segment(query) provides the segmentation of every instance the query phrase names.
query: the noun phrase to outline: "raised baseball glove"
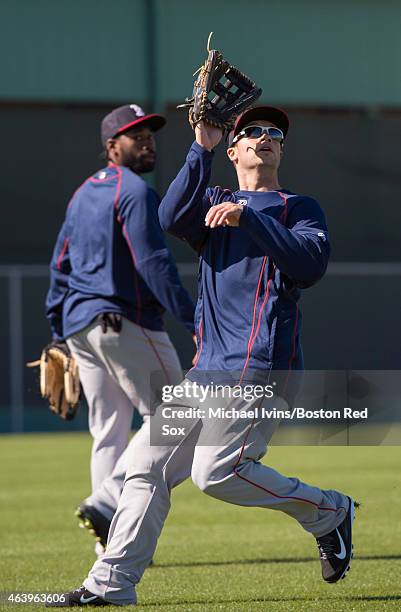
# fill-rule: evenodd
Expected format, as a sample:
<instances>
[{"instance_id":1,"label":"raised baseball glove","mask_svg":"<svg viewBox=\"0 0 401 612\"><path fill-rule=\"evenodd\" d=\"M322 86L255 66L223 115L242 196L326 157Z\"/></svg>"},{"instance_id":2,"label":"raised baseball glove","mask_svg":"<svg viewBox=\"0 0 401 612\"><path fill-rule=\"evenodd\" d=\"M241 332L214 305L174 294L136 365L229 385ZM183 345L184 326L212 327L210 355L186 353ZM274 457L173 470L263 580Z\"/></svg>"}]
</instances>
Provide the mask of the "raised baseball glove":
<instances>
[{"instance_id":1,"label":"raised baseball glove","mask_svg":"<svg viewBox=\"0 0 401 612\"><path fill-rule=\"evenodd\" d=\"M251 105L260 97L262 90L255 83L239 70L230 64L219 51L209 49L212 32L208 40L208 57L203 65L199 70L198 76L194 84L193 93L191 97L185 99L185 103L180 105L176 108L188 108L190 125L194 128L198 122L203 121L212 126L220 128L227 132L231 131L238 115Z\"/></svg>"},{"instance_id":2,"label":"raised baseball glove","mask_svg":"<svg viewBox=\"0 0 401 612\"><path fill-rule=\"evenodd\" d=\"M77 412L79 404L80 394L80 386L78 366L65 343L51 343L43 349L40 360L28 363L28 367L40 366L40 388L42 397L48 400L50 409L61 418L65 420L72 420Z\"/></svg>"}]
</instances>

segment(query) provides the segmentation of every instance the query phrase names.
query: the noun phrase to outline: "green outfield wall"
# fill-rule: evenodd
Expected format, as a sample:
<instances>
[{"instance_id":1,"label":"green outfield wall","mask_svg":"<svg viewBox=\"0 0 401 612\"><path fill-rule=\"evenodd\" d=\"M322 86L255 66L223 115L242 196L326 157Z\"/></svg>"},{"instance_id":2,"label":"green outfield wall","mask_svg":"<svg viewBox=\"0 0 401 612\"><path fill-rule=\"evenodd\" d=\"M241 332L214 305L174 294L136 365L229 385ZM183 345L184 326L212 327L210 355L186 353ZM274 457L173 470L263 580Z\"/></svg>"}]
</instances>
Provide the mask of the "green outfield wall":
<instances>
[{"instance_id":1,"label":"green outfield wall","mask_svg":"<svg viewBox=\"0 0 401 612\"><path fill-rule=\"evenodd\" d=\"M401 82L399 78L401 2L394 0L219 0L204 0L201 9L197 3L186 0L33 0L0 0L0 45L2 61L0 99L96 102L135 100L162 107L168 102L181 99L191 91L191 75L204 57L208 31L215 31L213 44L224 52L230 60L249 73L265 89L264 97L272 102L308 105L375 105L396 106L401 104Z\"/></svg>"}]
</instances>

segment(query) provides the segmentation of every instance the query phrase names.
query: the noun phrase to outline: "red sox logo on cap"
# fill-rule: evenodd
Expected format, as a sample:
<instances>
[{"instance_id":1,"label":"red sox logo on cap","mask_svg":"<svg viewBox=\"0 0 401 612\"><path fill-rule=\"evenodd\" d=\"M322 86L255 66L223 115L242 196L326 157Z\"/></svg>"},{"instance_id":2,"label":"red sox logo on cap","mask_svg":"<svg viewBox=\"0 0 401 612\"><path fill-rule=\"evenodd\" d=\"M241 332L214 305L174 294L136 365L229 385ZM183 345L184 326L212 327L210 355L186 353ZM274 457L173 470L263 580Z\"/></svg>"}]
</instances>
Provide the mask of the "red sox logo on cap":
<instances>
[{"instance_id":1,"label":"red sox logo on cap","mask_svg":"<svg viewBox=\"0 0 401 612\"><path fill-rule=\"evenodd\" d=\"M103 120L101 126L101 139L104 148L108 139L114 138L122 134L126 131L134 127L146 127L155 132L164 126L166 122L164 117L155 113L147 115L143 109L135 103L119 107L110 112Z\"/></svg>"},{"instance_id":2,"label":"red sox logo on cap","mask_svg":"<svg viewBox=\"0 0 401 612\"><path fill-rule=\"evenodd\" d=\"M135 104L130 104L129 107L136 113L137 117L145 116L145 111L139 106Z\"/></svg>"}]
</instances>

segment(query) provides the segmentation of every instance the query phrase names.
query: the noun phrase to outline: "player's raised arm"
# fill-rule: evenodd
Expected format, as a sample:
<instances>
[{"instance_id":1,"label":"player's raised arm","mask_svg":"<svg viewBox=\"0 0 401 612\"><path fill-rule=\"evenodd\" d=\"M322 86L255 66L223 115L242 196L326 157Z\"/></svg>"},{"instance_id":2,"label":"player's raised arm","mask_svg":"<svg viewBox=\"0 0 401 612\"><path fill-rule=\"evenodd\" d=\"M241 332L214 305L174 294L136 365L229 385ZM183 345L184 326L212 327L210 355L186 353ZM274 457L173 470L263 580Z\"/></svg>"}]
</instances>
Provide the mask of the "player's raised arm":
<instances>
[{"instance_id":1,"label":"player's raised arm","mask_svg":"<svg viewBox=\"0 0 401 612\"><path fill-rule=\"evenodd\" d=\"M222 137L222 130L214 127L208 126L201 122L196 126L195 133L196 139L189 151L184 165L168 189L159 207L159 218L162 229L168 231L179 238L186 239L196 250L202 242L207 231L205 224L205 216L211 205L206 192L210 178L212 162L214 154L213 149L220 141Z\"/></svg>"}]
</instances>

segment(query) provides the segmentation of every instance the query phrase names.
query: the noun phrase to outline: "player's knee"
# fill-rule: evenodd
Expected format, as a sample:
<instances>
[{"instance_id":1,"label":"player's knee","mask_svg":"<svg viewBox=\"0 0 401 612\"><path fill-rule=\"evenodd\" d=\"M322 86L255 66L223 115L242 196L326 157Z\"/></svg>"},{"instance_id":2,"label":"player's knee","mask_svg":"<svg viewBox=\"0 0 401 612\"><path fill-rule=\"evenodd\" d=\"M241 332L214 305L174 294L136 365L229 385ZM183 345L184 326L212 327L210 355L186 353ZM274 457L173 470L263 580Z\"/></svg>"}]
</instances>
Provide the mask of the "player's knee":
<instances>
[{"instance_id":1,"label":"player's knee","mask_svg":"<svg viewBox=\"0 0 401 612\"><path fill-rule=\"evenodd\" d=\"M197 472L193 470L191 476L193 483L202 491L204 491L207 486L207 479L206 479L204 474L202 473Z\"/></svg>"},{"instance_id":2,"label":"player's knee","mask_svg":"<svg viewBox=\"0 0 401 612\"><path fill-rule=\"evenodd\" d=\"M216 469L213 463L201 462L194 461L193 463L191 475L192 480L199 489L207 494L214 496L220 482L221 476Z\"/></svg>"}]
</instances>

